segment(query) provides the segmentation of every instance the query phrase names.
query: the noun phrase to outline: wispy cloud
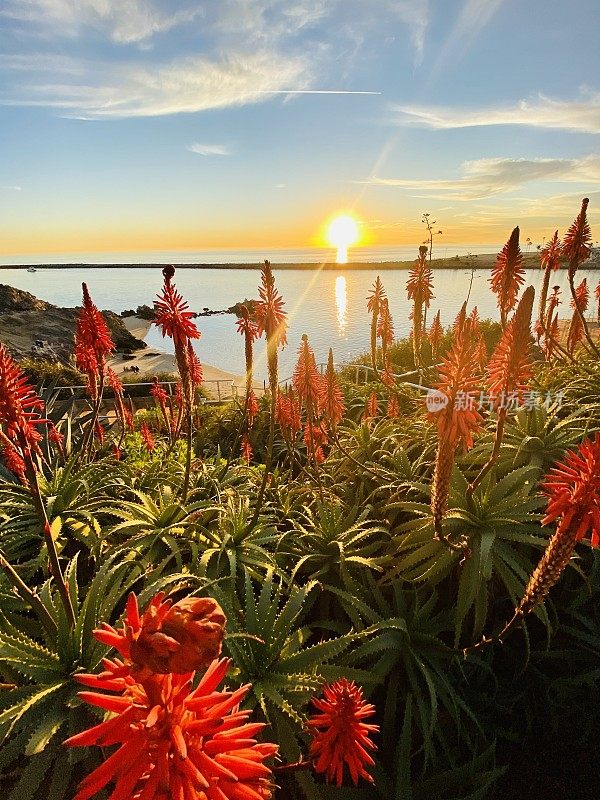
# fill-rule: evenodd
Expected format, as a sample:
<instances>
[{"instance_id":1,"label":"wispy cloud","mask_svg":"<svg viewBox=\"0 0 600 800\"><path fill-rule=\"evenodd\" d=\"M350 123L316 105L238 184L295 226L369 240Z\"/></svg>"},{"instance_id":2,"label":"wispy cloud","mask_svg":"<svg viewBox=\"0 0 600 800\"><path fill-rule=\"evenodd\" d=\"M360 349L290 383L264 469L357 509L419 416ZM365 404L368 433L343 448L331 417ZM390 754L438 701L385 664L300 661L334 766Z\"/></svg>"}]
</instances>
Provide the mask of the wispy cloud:
<instances>
[{"instance_id":1,"label":"wispy cloud","mask_svg":"<svg viewBox=\"0 0 600 800\"><path fill-rule=\"evenodd\" d=\"M61 110L64 115L90 119L99 119L156 116L235 106L264 100L271 93L286 93L291 89L302 90L310 81L307 61L302 58L284 57L275 53L262 51L247 55L233 54L220 60L212 60L201 57L182 58L160 65L126 63L114 64L85 64L85 74L78 80L58 83L38 82L34 79L20 85L14 84L0 96L0 105L49 107Z\"/></svg>"},{"instance_id":2,"label":"wispy cloud","mask_svg":"<svg viewBox=\"0 0 600 800\"><path fill-rule=\"evenodd\" d=\"M454 63L463 58L502 5L505 0L464 0L456 21L447 38L440 48L436 59L432 65L431 76L438 74L444 66L451 61Z\"/></svg>"},{"instance_id":3,"label":"wispy cloud","mask_svg":"<svg viewBox=\"0 0 600 800\"><path fill-rule=\"evenodd\" d=\"M413 196L443 200L460 200L471 201L516 190L527 184L538 181L576 182L585 186L600 184L600 155L594 154L581 159L557 159L543 158L530 160L498 158L469 161L462 165L462 176L456 179L426 180L395 178L371 178L367 183L377 186L396 187L417 192Z\"/></svg>"},{"instance_id":4,"label":"wispy cloud","mask_svg":"<svg viewBox=\"0 0 600 800\"><path fill-rule=\"evenodd\" d=\"M395 120L398 124L437 129L449 129L485 126L516 125L550 129L561 129L589 133L600 133L600 92L585 89L576 100L557 100L541 94L531 100L522 100L512 106L475 108L471 109L434 106L394 106Z\"/></svg>"},{"instance_id":5,"label":"wispy cloud","mask_svg":"<svg viewBox=\"0 0 600 800\"><path fill-rule=\"evenodd\" d=\"M18 185L0 185L0 190L3 191L15 191L20 192L22 191L22 187Z\"/></svg>"},{"instance_id":6,"label":"wispy cloud","mask_svg":"<svg viewBox=\"0 0 600 800\"><path fill-rule=\"evenodd\" d=\"M197 2L182 3L178 2L162 3L157 0L6 0L0 12L0 16L30 25L30 32L37 34L51 31L53 36L76 37L86 28L100 29L113 41L122 44L142 42L159 33L163 33L183 24L190 22L203 11L201 3Z\"/></svg>"},{"instance_id":7,"label":"wispy cloud","mask_svg":"<svg viewBox=\"0 0 600 800\"><path fill-rule=\"evenodd\" d=\"M421 64L423 59L426 32L429 25L430 13L429 4L429 0L392 0L390 5L393 12L403 23L407 25L410 31L412 45L415 51L415 56L414 60L416 65Z\"/></svg>"},{"instance_id":8,"label":"wispy cloud","mask_svg":"<svg viewBox=\"0 0 600 800\"><path fill-rule=\"evenodd\" d=\"M202 144L195 141L186 148L193 153L204 156L226 156L231 154L229 149L223 145L218 145Z\"/></svg>"}]
</instances>

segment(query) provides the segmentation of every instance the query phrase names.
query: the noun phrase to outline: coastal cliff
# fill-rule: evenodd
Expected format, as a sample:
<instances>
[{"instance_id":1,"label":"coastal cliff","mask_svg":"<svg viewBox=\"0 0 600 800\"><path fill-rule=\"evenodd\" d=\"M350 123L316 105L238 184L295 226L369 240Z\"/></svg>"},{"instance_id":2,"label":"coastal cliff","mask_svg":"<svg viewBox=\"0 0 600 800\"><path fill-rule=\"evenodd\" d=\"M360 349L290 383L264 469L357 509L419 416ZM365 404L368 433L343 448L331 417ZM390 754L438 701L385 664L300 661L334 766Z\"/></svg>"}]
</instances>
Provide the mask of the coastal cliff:
<instances>
[{"instance_id":1,"label":"coastal cliff","mask_svg":"<svg viewBox=\"0 0 600 800\"><path fill-rule=\"evenodd\" d=\"M78 308L62 308L41 300L28 292L0 283L0 339L16 359L33 356L68 362L73 351L73 346ZM102 311L118 351L129 350L140 350L146 348L146 343L133 335L127 328L120 316L111 311Z\"/></svg>"}]
</instances>

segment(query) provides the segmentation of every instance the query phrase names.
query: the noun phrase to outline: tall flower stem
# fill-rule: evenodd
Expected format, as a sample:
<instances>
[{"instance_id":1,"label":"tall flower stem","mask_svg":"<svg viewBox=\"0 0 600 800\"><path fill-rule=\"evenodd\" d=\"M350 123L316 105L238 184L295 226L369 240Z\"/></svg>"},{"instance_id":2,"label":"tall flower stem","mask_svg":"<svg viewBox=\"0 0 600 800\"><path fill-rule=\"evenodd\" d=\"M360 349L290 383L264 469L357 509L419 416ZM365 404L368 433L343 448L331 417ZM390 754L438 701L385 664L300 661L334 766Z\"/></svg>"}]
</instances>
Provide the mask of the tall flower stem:
<instances>
[{"instance_id":1,"label":"tall flower stem","mask_svg":"<svg viewBox=\"0 0 600 800\"><path fill-rule=\"evenodd\" d=\"M247 528L247 532L251 531L257 523L263 503L272 463L275 429L275 420L278 385L278 347L286 345L286 313L283 309L284 305L283 299L277 290L270 262L265 260L261 274L261 285L259 289L260 300L256 305L255 310L256 328L258 336L265 334L270 397L270 415L269 434L263 476L256 502L253 516Z\"/></svg>"}]
</instances>

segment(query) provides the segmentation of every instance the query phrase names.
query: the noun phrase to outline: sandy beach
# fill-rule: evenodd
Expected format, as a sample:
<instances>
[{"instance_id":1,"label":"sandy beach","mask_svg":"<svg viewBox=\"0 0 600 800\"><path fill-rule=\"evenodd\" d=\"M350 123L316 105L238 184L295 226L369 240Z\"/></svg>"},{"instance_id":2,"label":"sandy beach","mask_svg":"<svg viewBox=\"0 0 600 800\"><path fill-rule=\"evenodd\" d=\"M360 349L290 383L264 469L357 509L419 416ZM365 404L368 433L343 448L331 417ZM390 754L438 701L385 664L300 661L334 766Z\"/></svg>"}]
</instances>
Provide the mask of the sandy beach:
<instances>
[{"instance_id":1,"label":"sandy beach","mask_svg":"<svg viewBox=\"0 0 600 800\"><path fill-rule=\"evenodd\" d=\"M175 356L164 352L156 348L149 347L134 353L125 360L120 353L109 360L110 367L120 376L126 374L133 365L140 368L139 376L146 376L149 380L155 375L161 373L168 373L177 374L177 368ZM243 390L244 386L244 377L228 372L203 362L204 388L211 397L226 397L232 395L232 385L238 389ZM152 323L137 316L122 317L123 322L132 335L140 339L144 340L147 335Z\"/></svg>"}]
</instances>

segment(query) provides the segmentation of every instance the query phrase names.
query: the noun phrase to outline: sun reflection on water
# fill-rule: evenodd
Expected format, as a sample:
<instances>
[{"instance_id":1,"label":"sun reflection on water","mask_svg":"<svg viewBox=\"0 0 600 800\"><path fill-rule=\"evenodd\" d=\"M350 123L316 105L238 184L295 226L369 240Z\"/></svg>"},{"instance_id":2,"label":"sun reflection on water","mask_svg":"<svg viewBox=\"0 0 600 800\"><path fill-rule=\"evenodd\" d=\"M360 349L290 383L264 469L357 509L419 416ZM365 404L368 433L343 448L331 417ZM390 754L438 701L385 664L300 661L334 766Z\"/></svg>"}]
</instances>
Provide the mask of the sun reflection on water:
<instances>
[{"instance_id":1,"label":"sun reflection on water","mask_svg":"<svg viewBox=\"0 0 600 800\"><path fill-rule=\"evenodd\" d=\"M340 337L345 334L347 322L347 287L346 276L340 275L336 278L335 285L335 298L337 314L338 330Z\"/></svg>"}]
</instances>

